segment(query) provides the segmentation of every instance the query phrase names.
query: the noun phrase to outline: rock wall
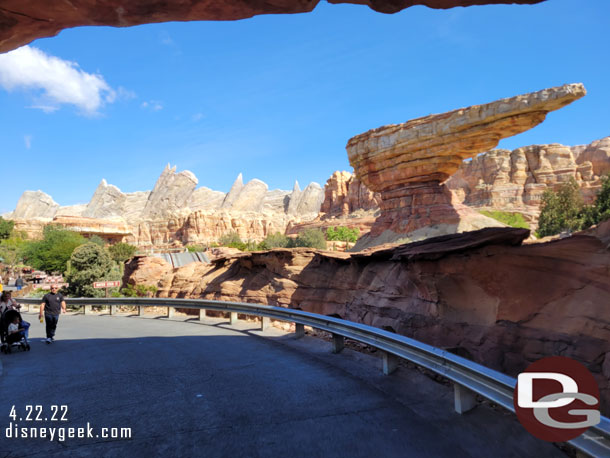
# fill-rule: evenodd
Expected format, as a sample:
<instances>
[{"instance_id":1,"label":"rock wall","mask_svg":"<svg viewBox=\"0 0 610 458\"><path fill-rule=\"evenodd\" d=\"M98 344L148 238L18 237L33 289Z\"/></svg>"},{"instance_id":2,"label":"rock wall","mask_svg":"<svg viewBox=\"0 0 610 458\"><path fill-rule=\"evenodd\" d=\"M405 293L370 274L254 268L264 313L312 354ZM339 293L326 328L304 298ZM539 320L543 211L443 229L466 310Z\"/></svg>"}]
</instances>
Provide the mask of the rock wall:
<instances>
[{"instance_id":1,"label":"rock wall","mask_svg":"<svg viewBox=\"0 0 610 458\"><path fill-rule=\"evenodd\" d=\"M548 355L563 355L579 360L595 374L603 396L602 413L610 414L610 318L610 221L590 231L552 242L519 245L529 231L504 228L491 228L465 234L455 234L406 245L353 254L324 252L307 249L280 249L217 259L210 264L193 263L161 274L155 278L159 297L200 298L250 302L297 308L316 313L336 316L390 330L436 346L454 350L482 364L515 376L531 362ZM138 283L138 265L127 266L125 282Z\"/></svg>"},{"instance_id":2,"label":"rock wall","mask_svg":"<svg viewBox=\"0 0 610 458\"><path fill-rule=\"evenodd\" d=\"M512 151L499 149L490 151L462 164L457 172L447 180L446 185L458 198L459 202L478 209L495 209L503 211L521 213L533 224L537 222L542 195L547 188L555 190L573 178L579 184L585 203L592 203L601 186L600 175L610 172L610 136L590 144L572 147L556 144L527 146Z\"/></svg>"},{"instance_id":3,"label":"rock wall","mask_svg":"<svg viewBox=\"0 0 610 458\"><path fill-rule=\"evenodd\" d=\"M5 52L28 43L37 38L53 36L63 29L81 26L104 25L118 27L124 27L142 24L173 21L218 20L238 20L262 14L284 14L310 12L314 9L319 0L286 0L279 2L247 2L235 0L224 0L220 2L212 2L201 0L170 0L159 2L148 0L80 0L76 2L49 2L45 0L33 0L26 2L18 0L4 0L0 9L0 52ZM545 0L364 0L334 0L330 3L348 3L365 4L377 11L385 13L394 13L413 5L426 5L433 8L449 8L457 6L463 6L487 4L534 4Z\"/></svg>"}]
</instances>

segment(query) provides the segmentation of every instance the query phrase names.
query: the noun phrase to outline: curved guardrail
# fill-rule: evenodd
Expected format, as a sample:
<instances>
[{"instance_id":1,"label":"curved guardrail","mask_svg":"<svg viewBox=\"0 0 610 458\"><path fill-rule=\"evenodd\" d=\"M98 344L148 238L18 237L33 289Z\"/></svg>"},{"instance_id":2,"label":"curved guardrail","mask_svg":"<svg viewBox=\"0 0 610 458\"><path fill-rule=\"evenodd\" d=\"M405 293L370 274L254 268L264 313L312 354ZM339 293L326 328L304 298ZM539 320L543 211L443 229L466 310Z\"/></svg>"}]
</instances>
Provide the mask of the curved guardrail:
<instances>
[{"instance_id":1,"label":"curved guardrail","mask_svg":"<svg viewBox=\"0 0 610 458\"><path fill-rule=\"evenodd\" d=\"M343 348L345 338L352 339L369 345L383 351L383 373L390 374L395 369L399 358L405 359L445 377L454 382L455 408L458 413L463 413L473 408L476 404L475 393L505 408L514 413L513 394L516 384L516 379L441 349L425 344L413 339L370 326L332 317L325 316L294 309L246 303L193 299L149 298L66 298L66 304L83 306L86 314L93 306L111 306L111 313L115 312L118 305L137 306L140 315L142 307L168 307L168 317L172 316L175 308L200 310L200 318L204 318L206 309L229 313L231 325L237 320L237 314L262 317L261 326L264 330L271 319L295 323L297 337L304 335L304 325L332 333L333 337L333 351L339 353ZM610 419L602 416L600 424L589 428L584 434L568 442L577 449L594 457L610 457ZM41 299L19 298L21 304L40 304Z\"/></svg>"}]
</instances>

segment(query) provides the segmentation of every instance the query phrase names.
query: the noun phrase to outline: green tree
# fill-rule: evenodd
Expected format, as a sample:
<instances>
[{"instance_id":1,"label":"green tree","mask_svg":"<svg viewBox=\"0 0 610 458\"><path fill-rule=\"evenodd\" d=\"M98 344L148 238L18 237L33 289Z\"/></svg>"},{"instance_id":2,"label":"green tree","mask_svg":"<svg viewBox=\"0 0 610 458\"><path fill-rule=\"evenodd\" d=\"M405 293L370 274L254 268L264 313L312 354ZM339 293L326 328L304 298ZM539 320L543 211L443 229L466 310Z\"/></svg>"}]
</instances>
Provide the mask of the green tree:
<instances>
[{"instance_id":1,"label":"green tree","mask_svg":"<svg viewBox=\"0 0 610 458\"><path fill-rule=\"evenodd\" d=\"M581 229L584 224L584 206L580 192L580 188L575 180L571 179L570 181L565 183L555 192L547 189L543 194L537 234L541 237L558 234L563 231L576 231Z\"/></svg>"},{"instance_id":2,"label":"green tree","mask_svg":"<svg viewBox=\"0 0 610 458\"><path fill-rule=\"evenodd\" d=\"M0 240L4 240L9 238L13 230L14 226L14 222L9 220L5 220L4 218L0 217Z\"/></svg>"},{"instance_id":3,"label":"green tree","mask_svg":"<svg viewBox=\"0 0 610 458\"><path fill-rule=\"evenodd\" d=\"M67 280L69 284L68 293L80 297L99 297L105 294L104 289L97 289L93 288L93 283L97 281L110 280L117 280L119 275L117 270L107 250L95 243L87 243L74 249L70 259L70 271L67 276Z\"/></svg>"},{"instance_id":4,"label":"green tree","mask_svg":"<svg viewBox=\"0 0 610 458\"><path fill-rule=\"evenodd\" d=\"M135 255L138 248L134 246L127 243L120 242L110 246L108 250L113 260L119 264L123 263Z\"/></svg>"},{"instance_id":5,"label":"green tree","mask_svg":"<svg viewBox=\"0 0 610 458\"><path fill-rule=\"evenodd\" d=\"M107 243L106 242L105 240L98 235L93 235L87 239L89 243L94 243L103 247L105 247Z\"/></svg>"},{"instance_id":6,"label":"green tree","mask_svg":"<svg viewBox=\"0 0 610 458\"><path fill-rule=\"evenodd\" d=\"M22 263L25 250L29 242L26 239L26 234L18 231L13 231L9 238L0 240L0 256L5 264L7 264L12 267Z\"/></svg>"},{"instance_id":7,"label":"green tree","mask_svg":"<svg viewBox=\"0 0 610 458\"><path fill-rule=\"evenodd\" d=\"M276 234L271 234L266 237L259 245L259 249L266 250L276 248L284 248L289 246L290 242L290 238L285 235L278 232L274 233Z\"/></svg>"},{"instance_id":8,"label":"green tree","mask_svg":"<svg viewBox=\"0 0 610 458\"><path fill-rule=\"evenodd\" d=\"M602 186L596 198L595 205L596 220L595 223L598 223L610 219L610 175L607 175L602 178Z\"/></svg>"},{"instance_id":9,"label":"green tree","mask_svg":"<svg viewBox=\"0 0 610 458\"><path fill-rule=\"evenodd\" d=\"M337 227L331 227L327 228L326 235L326 239L330 241L356 242L359 236L359 228L350 228L343 226Z\"/></svg>"},{"instance_id":10,"label":"green tree","mask_svg":"<svg viewBox=\"0 0 610 458\"><path fill-rule=\"evenodd\" d=\"M70 257L75 248L86 243L86 239L81 235L75 232L67 230L59 226L49 225L43 229L43 239L36 241L27 244L23 253L24 261L36 268L48 272L65 272Z\"/></svg>"},{"instance_id":11,"label":"green tree","mask_svg":"<svg viewBox=\"0 0 610 458\"><path fill-rule=\"evenodd\" d=\"M247 249L248 245L242 241L238 233L234 231L226 233L221 236L219 240L220 245L238 249L244 251Z\"/></svg>"},{"instance_id":12,"label":"green tree","mask_svg":"<svg viewBox=\"0 0 610 458\"><path fill-rule=\"evenodd\" d=\"M306 229L306 230L298 234L297 238L293 240L290 246L293 247L307 247L321 249L326 249L326 242L324 234L321 230L317 229Z\"/></svg>"}]
</instances>

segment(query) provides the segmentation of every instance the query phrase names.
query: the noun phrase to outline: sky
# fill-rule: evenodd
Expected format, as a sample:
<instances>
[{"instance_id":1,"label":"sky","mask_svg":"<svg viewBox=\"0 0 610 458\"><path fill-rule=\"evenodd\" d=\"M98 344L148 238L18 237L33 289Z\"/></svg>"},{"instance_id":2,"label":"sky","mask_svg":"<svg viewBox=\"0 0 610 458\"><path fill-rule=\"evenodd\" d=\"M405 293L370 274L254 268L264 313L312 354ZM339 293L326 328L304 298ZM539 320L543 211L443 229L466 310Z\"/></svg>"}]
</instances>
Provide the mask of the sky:
<instances>
[{"instance_id":1,"label":"sky","mask_svg":"<svg viewBox=\"0 0 610 458\"><path fill-rule=\"evenodd\" d=\"M610 7L609 0L549 0L537 5L500 5L436 10L418 6L390 15L375 12L364 6L319 4L311 14L267 15L234 22L160 23L127 28L81 27L62 31L55 37L36 40L25 47L0 55L0 148L3 174L0 213L12 211L24 190L42 190L63 206L89 202L102 177L125 192L150 190L167 163L197 175L200 185L226 192L241 171L245 182L257 177L274 189L291 190L296 179L303 189L311 180L323 185L335 170L351 170L345 148L348 139L369 129L568 83L583 82L589 95L549 115L544 123L525 133L503 140L498 147L511 149L531 144L560 143L568 145L586 144L610 134L610 36L606 33Z\"/></svg>"}]
</instances>

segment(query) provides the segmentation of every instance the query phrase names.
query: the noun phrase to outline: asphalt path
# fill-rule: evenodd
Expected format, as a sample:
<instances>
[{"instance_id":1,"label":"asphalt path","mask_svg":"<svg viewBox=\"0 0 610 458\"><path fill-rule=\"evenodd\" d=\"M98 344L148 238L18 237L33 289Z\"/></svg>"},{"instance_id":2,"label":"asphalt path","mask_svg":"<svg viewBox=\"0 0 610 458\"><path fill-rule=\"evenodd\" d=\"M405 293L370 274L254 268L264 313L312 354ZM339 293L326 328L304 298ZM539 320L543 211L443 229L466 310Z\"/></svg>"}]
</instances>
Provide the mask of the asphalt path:
<instances>
[{"instance_id":1,"label":"asphalt path","mask_svg":"<svg viewBox=\"0 0 610 458\"><path fill-rule=\"evenodd\" d=\"M55 344L43 343L44 329L34 314L23 314L31 324L31 351L2 355L0 418L0 457L87 456L244 457L526 457L565 456L556 447L531 437L509 413L485 404L462 416L454 412L452 387L431 379L416 369L402 365L392 376L381 374L379 357L346 349L340 355L331 354L329 342L309 336L298 340L274 327L262 333L254 322L239 321L233 328L223 319L192 320L145 317L61 315ZM42 435L44 430L47 438L13 437L24 433ZM122 428L130 428L130 438L120 437ZM71 427L75 436L81 433L86 437L69 437Z\"/></svg>"}]
</instances>

